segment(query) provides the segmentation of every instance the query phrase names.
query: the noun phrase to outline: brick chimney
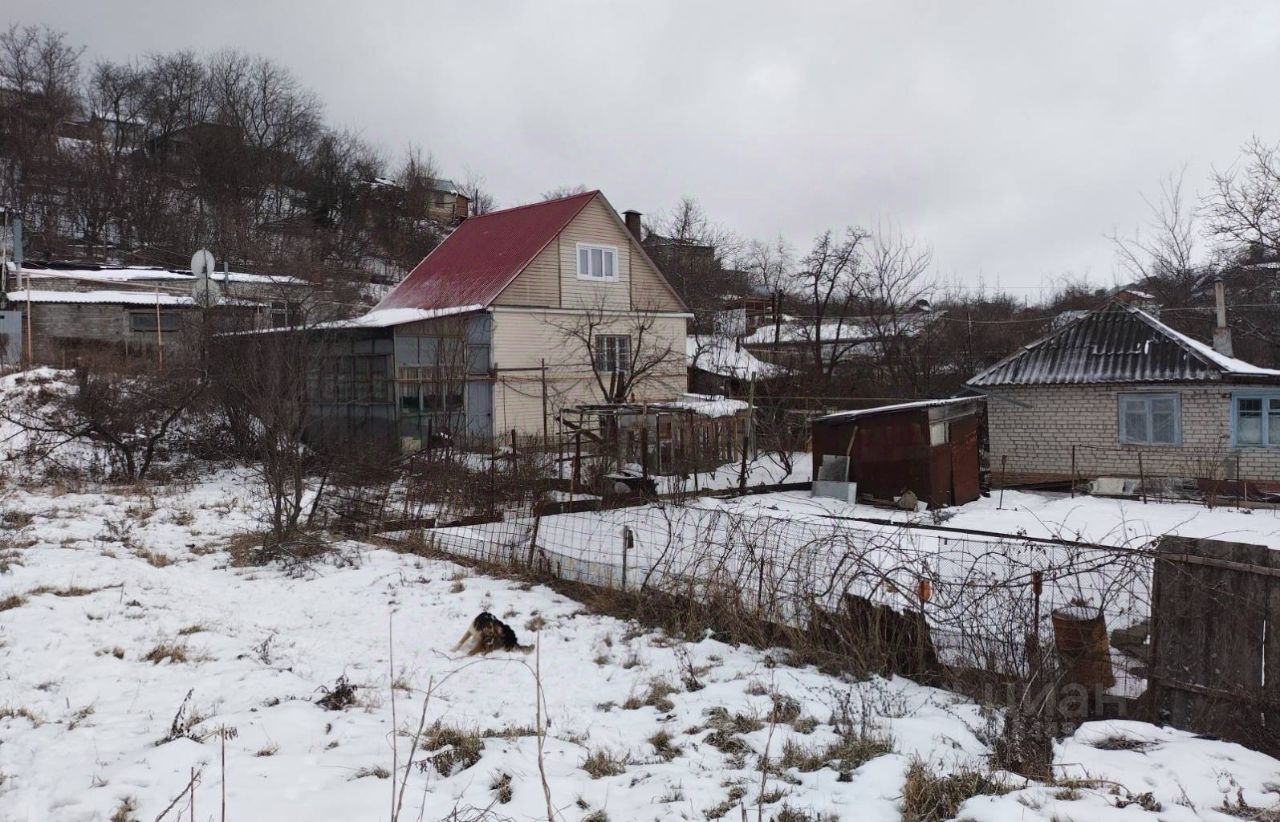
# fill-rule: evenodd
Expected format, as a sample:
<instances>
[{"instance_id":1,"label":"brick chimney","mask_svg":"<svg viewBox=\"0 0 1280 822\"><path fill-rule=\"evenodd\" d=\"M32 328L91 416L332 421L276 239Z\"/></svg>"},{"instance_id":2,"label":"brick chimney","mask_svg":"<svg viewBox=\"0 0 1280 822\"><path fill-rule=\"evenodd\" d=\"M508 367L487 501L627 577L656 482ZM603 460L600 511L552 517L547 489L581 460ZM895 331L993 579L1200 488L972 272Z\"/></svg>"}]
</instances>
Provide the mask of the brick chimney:
<instances>
[{"instance_id":1,"label":"brick chimney","mask_svg":"<svg viewBox=\"0 0 1280 822\"><path fill-rule=\"evenodd\" d=\"M638 242L643 240L642 233L641 212L634 210L625 210L623 214L626 227L631 232Z\"/></svg>"},{"instance_id":2,"label":"brick chimney","mask_svg":"<svg viewBox=\"0 0 1280 822\"><path fill-rule=\"evenodd\" d=\"M1227 323L1226 312L1225 287L1223 279L1220 275L1215 279L1214 284L1216 307L1216 325L1213 336L1213 348L1218 353L1230 357L1234 356L1233 350L1231 330Z\"/></svg>"}]
</instances>

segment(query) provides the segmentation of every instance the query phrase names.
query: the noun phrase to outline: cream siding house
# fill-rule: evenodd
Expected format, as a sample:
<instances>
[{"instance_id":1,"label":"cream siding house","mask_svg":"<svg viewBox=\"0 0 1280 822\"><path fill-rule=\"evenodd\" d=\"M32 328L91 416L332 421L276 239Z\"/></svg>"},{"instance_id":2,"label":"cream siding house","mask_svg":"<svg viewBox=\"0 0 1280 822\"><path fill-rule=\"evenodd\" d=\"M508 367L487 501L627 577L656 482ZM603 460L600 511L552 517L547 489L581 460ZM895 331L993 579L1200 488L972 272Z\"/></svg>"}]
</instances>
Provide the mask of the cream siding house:
<instances>
[{"instance_id":1,"label":"cream siding house","mask_svg":"<svg viewBox=\"0 0 1280 822\"><path fill-rule=\"evenodd\" d=\"M603 195L595 191L562 199L504 210L466 220L367 315L342 328L337 357L372 357L368 364L350 368L341 362L324 368L315 406L322 415L366 423L399 438L405 447L414 448L431 432L465 433L477 439L556 432L559 410L617 400L651 402L675 399L686 390L685 354L687 309ZM361 369L381 376L382 385L345 391L335 383Z\"/></svg>"}]
</instances>

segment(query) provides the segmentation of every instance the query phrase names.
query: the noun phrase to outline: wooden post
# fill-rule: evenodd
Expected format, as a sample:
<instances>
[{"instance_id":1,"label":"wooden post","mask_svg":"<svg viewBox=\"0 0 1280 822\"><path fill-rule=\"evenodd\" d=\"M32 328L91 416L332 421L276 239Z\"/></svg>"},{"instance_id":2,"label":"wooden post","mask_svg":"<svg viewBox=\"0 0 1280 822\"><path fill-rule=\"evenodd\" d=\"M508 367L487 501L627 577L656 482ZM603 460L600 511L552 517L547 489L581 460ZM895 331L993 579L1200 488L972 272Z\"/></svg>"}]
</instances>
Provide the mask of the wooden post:
<instances>
[{"instance_id":1,"label":"wooden post","mask_svg":"<svg viewBox=\"0 0 1280 822\"><path fill-rule=\"evenodd\" d=\"M157 286L155 294L156 298L155 313L157 327L156 331L157 335L157 348L158 364L159 368L163 369L163 340L161 324L160 293Z\"/></svg>"},{"instance_id":2,"label":"wooden post","mask_svg":"<svg viewBox=\"0 0 1280 822\"><path fill-rule=\"evenodd\" d=\"M627 588L627 580L628 560L629 554L634 545L634 534L632 530L629 526L623 526L623 544L621 574L621 590L625 592Z\"/></svg>"},{"instance_id":3,"label":"wooden post","mask_svg":"<svg viewBox=\"0 0 1280 822\"><path fill-rule=\"evenodd\" d=\"M26 299L27 312L26 310L26 364L29 368L34 362L33 333L33 320L30 281L28 276L27 282Z\"/></svg>"},{"instance_id":4,"label":"wooden post","mask_svg":"<svg viewBox=\"0 0 1280 822\"><path fill-rule=\"evenodd\" d=\"M748 406L747 433L751 447L752 457L754 458L758 456L755 437L754 422L755 407L754 403L755 387L755 378L753 373L750 379L748 389Z\"/></svg>"},{"instance_id":5,"label":"wooden post","mask_svg":"<svg viewBox=\"0 0 1280 822\"><path fill-rule=\"evenodd\" d=\"M533 506L534 520L530 541L527 563L527 567L531 570L534 566L538 535L543 506L541 500Z\"/></svg>"},{"instance_id":6,"label":"wooden post","mask_svg":"<svg viewBox=\"0 0 1280 822\"><path fill-rule=\"evenodd\" d=\"M740 473L739 482L739 491L745 491L747 480L747 469L749 442L749 438L744 435L742 443L742 452Z\"/></svg>"},{"instance_id":7,"label":"wooden post","mask_svg":"<svg viewBox=\"0 0 1280 822\"><path fill-rule=\"evenodd\" d=\"M1073 500L1074 494L1075 489L1077 472L1076 469L1076 447L1073 443L1071 451L1071 472L1070 495Z\"/></svg>"},{"instance_id":8,"label":"wooden post","mask_svg":"<svg viewBox=\"0 0 1280 822\"><path fill-rule=\"evenodd\" d=\"M1142 453L1139 451L1137 455L1140 479L1140 491L1142 500L1144 504L1147 503L1147 493L1145 485L1145 474L1143 466Z\"/></svg>"},{"instance_id":9,"label":"wooden post","mask_svg":"<svg viewBox=\"0 0 1280 822\"><path fill-rule=\"evenodd\" d=\"M647 418L642 418L643 422L640 432L640 446L641 456L642 478L647 480L649 476L649 453L648 449L649 441L647 424Z\"/></svg>"},{"instance_id":10,"label":"wooden post","mask_svg":"<svg viewBox=\"0 0 1280 822\"><path fill-rule=\"evenodd\" d=\"M1001 454L1001 486L998 505L998 510L1002 510L1004 489L1007 483L1007 473L1006 469L1007 463L1007 454Z\"/></svg>"},{"instance_id":11,"label":"wooden post","mask_svg":"<svg viewBox=\"0 0 1280 822\"><path fill-rule=\"evenodd\" d=\"M574 436L574 455L572 467L571 495L576 495L577 491L581 484L581 456L582 438L581 429L575 431Z\"/></svg>"},{"instance_id":12,"label":"wooden post","mask_svg":"<svg viewBox=\"0 0 1280 822\"><path fill-rule=\"evenodd\" d=\"M545 357L541 361L541 389L542 411L542 430L544 442L548 439L548 404L547 381L547 375Z\"/></svg>"}]
</instances>

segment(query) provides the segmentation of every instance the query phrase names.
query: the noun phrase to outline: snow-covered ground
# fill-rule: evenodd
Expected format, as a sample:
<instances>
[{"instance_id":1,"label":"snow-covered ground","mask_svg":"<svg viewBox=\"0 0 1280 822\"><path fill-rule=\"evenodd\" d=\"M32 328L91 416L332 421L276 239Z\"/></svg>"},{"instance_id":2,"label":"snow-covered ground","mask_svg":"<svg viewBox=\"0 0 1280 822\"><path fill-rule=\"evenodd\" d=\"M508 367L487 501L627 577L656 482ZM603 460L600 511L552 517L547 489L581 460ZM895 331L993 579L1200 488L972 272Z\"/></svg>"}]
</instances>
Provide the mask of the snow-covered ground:
<instances>
[{"instance_id":1,"label":"snow-covered ground","mask_svg":"<svg viewBox=\"0 0 1280 822\"><path fill-rule=\"evenodd\" d=\"M1011 490L995 490L987 497L939 512L944 526L1035 537L1060 538L1105 545L1139 547L1164 534L1245 542L1280 548L1280 508L1242 508L1225 504L1211 508L1199 503L1152 501L1144 503L1139 500ZM807 495L804 491L763 495L752 500L752 504L788 517L859 517L934 524L934 512L911 513Z\"/></svg>"},{"instance_id":2,"label":"snow-covered ground","mask_svg":"<svg viewBox=\"0 0 1280 822\"><path fill-rule=\"evenodd\" d=\"M906 772L916 756L942 771L984 765L992 726L978 706L955 695L899 679L852 682L780 663L783 655L706 640L685 644L617 619L585 613L579 604L547 588L476 574L455 564L353 543L344 546L349 565L325 564L303 575L231 565L227 538L255 527L255 495L242 474L224 473L191 487L67 494L51 489L1 489L0 609L0 820L104 820L132 802L132 819L155 819L196 773L195 818L218 819L224 786L229 820L387 820L391 815L393 744L403 767L428 688L427 721L463 731L452 748L438 746L415 756L442 766L410 767L402 819L441 819L457 808L493 806L494 818L545 819L547 803L539 777L533 663L539 663L548 729L543 759L557 819L597 820L741 818L740 802L757 818L761 755L793 757L765 780L764 820L776 818L784 808L857 820L899 820ZM970 799L963 818L990 819L1227 819L1209 809L1240 798L1253 807L1273 806L1280 763L1239 747L1134 723L1107 731L1090 724L1056 750L1063 774L1101 780L1081 789L1027 787L1006 797ZM477 661L453 658L448 651L474 615L486 608L509 622L540 654L497 654ZM838 764L801 771L802 754L833 744L842 704L861 729L892 749L840 774ZM331 712L315 703L344 674L357 687L354 707ZM1119 799L1151 791L1165 810L1113 809ZM1090 744L1128 734L1155 741L1134 751ZM178 738L164 743L184 702ZM222 729L227 729L225 773L221 764ZM696 690L683 680L692 668Z\"/></svg>"}]
</instances>

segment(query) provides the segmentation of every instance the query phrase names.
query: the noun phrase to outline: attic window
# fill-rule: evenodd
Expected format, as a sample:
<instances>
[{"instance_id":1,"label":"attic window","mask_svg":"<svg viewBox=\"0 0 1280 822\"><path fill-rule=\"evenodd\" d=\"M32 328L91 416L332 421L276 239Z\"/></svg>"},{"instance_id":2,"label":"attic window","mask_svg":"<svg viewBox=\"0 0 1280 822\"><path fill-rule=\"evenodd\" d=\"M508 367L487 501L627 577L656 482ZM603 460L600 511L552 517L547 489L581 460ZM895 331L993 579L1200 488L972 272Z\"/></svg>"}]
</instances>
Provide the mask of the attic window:
<instances>
[{"instance_id":1,"label":"attic window","mask_svg":"<svg viewBox=\"0 0 1280 822\"><path fill-rule=\"evenodd\" d=\"M612 246L577 244L577 277L582 280L613 281L617 280L617 248Z\"/></svg>"}]
</instances>

